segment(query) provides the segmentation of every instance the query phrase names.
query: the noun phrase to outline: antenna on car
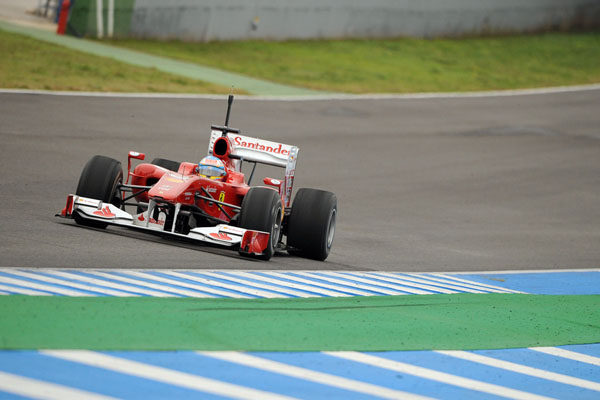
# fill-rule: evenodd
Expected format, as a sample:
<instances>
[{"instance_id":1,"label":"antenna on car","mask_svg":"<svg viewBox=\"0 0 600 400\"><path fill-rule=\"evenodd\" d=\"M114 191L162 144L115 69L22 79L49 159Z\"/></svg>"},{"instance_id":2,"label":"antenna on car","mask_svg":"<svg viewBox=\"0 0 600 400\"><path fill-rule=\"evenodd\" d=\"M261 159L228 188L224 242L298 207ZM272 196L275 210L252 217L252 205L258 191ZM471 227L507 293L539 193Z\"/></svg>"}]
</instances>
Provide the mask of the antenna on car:
<instances>
[{"instance_id":1,"label":"antenna on car","mask_svg":"<svg viewBox=\"0 0 600 400\"><path fill-rule=\"evenodd\" d=\"M222 133L221 137L227 137L227 133L233 133L240 134L240 130L238 129L228 127L230 117L231 107L234 99L234 95L230 93L228 97L228 103L226 117L224 126L215 125L211 125L211 129L216 130L222 132Z\"/></svg>"},{"instance_id":2,"label":"antenna on car","mask_svg":"<svg viewBox=\"0 0 600 400\"><path fill-rule=\"evenodd\" d=\"M226 117L224 126L227 127L228 127L228 123L229 121L231 108L234 98L233 94L229 94L228 99L228 103ZM228 131L224 130L223 129L222 136L226 136L227 132Z\"/></svg>"}]
</instances>

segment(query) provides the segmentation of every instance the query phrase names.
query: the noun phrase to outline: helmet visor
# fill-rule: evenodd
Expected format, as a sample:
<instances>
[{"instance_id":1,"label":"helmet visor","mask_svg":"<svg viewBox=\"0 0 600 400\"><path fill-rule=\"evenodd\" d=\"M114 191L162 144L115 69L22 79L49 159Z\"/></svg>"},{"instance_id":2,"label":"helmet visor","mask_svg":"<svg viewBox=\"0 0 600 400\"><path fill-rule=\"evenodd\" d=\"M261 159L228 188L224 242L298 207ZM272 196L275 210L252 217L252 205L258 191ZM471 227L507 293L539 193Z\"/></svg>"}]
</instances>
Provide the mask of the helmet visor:
<instances>
[{"instance_id":1,"label":"helmet visor","mask_svg":"<svg viewBox=\"0 0 600 400\"><path fill-rule=\"evenodd\" d=\"M219 178L225 175L225 172L223 168L221 168L213 166L203 165L199 165L198 168L198 174L204 176L208 178L214 179Z\"/></svg>"}]
</instances>

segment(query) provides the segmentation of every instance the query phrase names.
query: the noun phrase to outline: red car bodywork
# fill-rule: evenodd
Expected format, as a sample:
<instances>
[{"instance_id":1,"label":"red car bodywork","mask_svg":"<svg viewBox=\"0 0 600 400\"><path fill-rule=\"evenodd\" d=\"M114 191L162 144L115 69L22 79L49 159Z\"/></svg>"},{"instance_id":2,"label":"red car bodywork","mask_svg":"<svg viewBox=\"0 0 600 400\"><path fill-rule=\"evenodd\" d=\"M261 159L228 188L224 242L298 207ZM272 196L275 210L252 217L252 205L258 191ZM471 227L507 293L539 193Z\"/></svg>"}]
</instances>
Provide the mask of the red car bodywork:
<instances>
[{"instance_id":1,"label":"red car bodywork","mask_svg":"<svg viewBox=\"0 0 600 400\"><path fill-rule=\"evenodd\" d=\"M137 186L153 186L150 190L137 192L136 199L140 202L148 202L151 198L174 204L195 205L212 217L228 222L237 211L225 205L221 206L206 199L196 198L195 193L204 193L206 197L211 197L218 201L240 207L245 196L250 188L245 182L245 175L237 170L236 159L230 158L233 148L231 141L226 137L220 137L214 141L212 153L224 162L226 173L225 177L219 180L213 180L199 176L196 171L197 165L189 162L182 162L177 172L171 171L159 166L143 163L139 165L132 171L128 171L128 181L131 177L131 184ZM285 207L290 207L290 199L286 195L286 191L282 189L283 182L272 178L264 178L263 183L272 186L279 194ZM141 158L130 153L128 166L131 167L131 158ZM281 144L279 148L275 147L274 151L281 150Z\"/></svg>"},{"instance_id":2,"label":"red car bodywork","mask_svg":"<svg viewBox=\"0 0 600 400\"><path fill-rule=\"evenodd\" d=\"M281 245L282 229L291 210L291 198L297 157L299 149L295 146L241 135L239 130L226 127L233 96L229 96L226 126L212 125L208 154L218 158L224 163L226 174L222 179L211 179L198 175L196 163L156 159L151 163L140 163L132 169L132 160L145 160L145 154L132 151L128 154L126 182L122 182L123 174L120 162L105 156L94 156L84 168L76 194L67 196L67 205L58 216L75 219L77 223L102 228L110 224L157 232L235 248L243 255L256 255L268 260L273 254L276 246ZM284 179L264 178L262 183L270 188L250 187L257 163L285 169ZM253 166L248 183L242 171L242 165L248 162ZM131 214L125 208L134 206L136 211ZM266 207L270 207L266 217L262 214ZM113 181L113 186L106 185Z\"/></svg>"},{"instance_id":3,"label":"red car bodywork","mask_svg":"<svg viewBox=\"0 0 600 400\"><path fill-rule=\"evenodd\" d=\"M147 186L152 186L151 190L137 192L136 199L140 202L148 202L150 198L157 198L173 204L178 203L185 205L195 205L212 217L227 221L229 218L226 212L230 215L235 214L234 210L226 206L219 208L215 203L202 199L195 198L194 193L201 193L205 191L217 200L240 207L244 197L250 188L244 181L244 174L226 168L227 174L223 180L213 180L198 176L195 171L197 165L189 162L183 162L177 172L170 171L162 167L144 163L137 166L130 174L132 185Z\"/></svg>"}]
</instances>

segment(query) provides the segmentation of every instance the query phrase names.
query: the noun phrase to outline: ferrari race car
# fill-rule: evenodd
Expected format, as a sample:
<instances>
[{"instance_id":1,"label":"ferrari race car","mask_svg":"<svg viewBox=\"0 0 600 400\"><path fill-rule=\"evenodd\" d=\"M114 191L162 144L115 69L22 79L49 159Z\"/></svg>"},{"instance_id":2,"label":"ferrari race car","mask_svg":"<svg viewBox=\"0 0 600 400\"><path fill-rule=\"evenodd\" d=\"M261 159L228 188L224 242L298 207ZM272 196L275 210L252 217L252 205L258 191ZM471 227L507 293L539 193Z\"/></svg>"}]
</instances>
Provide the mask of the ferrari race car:
<instances>
[{"instance_id":1,"label":"ferrari race car","mask_svg":"<svg viewBox=\"0 0 600 400\"><path fill-rule=\"evenodd\" d=\"M58 216L74 219L77 224L103 229L110 224L225 246L235 249L242 255L269 260L276 251L286 251L291 254L322 261L328 257L334 238L337 210L337 200L333 192L304 188L298 190L292 205L291 198L298 151L297 147L241 135L239 130L228 127L233 96L229 95L225 126L212 125L208 154L216 166L221 166L224 174L216 178L202 174L201 164L156 158L150 163L140 163L132 170L132 160L145 160L145 154L132 151L128 154L127 178L124 183L121 162L98 154L87 162L81 174L75 194L68 195L66 206ZM264 186L250 186L257 164L286 168L283 179L263 178ZM242 169L243 163L250 163L252 170L247 181Z\"/></svg>"}]
</instances>

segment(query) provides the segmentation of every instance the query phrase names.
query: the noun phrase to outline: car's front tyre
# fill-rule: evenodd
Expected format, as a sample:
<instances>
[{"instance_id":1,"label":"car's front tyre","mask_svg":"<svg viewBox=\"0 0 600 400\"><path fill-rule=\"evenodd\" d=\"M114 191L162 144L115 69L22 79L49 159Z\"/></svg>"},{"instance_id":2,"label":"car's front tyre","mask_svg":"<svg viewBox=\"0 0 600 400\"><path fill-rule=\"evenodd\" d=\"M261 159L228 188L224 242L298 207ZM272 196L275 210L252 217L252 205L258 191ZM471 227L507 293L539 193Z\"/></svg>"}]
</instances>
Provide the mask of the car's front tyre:
<instances>
[{"instance_id":1,"label":"car's front tyre","mask_svg":"<svg viewBox=\"0 0 600 400\"><path fill-rule=\"evenodd\" d=\"M123 175L121 163L114 159L104 156L96 155L86 163L80 177L77 188L76 194L80 196L96 199L119 206L121 201L118 186L123 182ZM105 228L108 223L82 218L76 212L74 218L78 224L100 228Z\"/></svg>"},{"instance_id":2,"label":"car's front tyre","mask_svg":"<svg viewBox=\"0 0 600 400\"><path fill-rule=\"evenodd\" d=\"M263 254L257 257L268 261L273 255L279 239L281 230L283 210L282 204L279 195L275 190L264 187L252 187L247 193L242 202L239 220L239 225L241 228L270 233L267 247ZM240 251L240 254L244 255L246 254Z\"/></svg>"}]
</instances>

